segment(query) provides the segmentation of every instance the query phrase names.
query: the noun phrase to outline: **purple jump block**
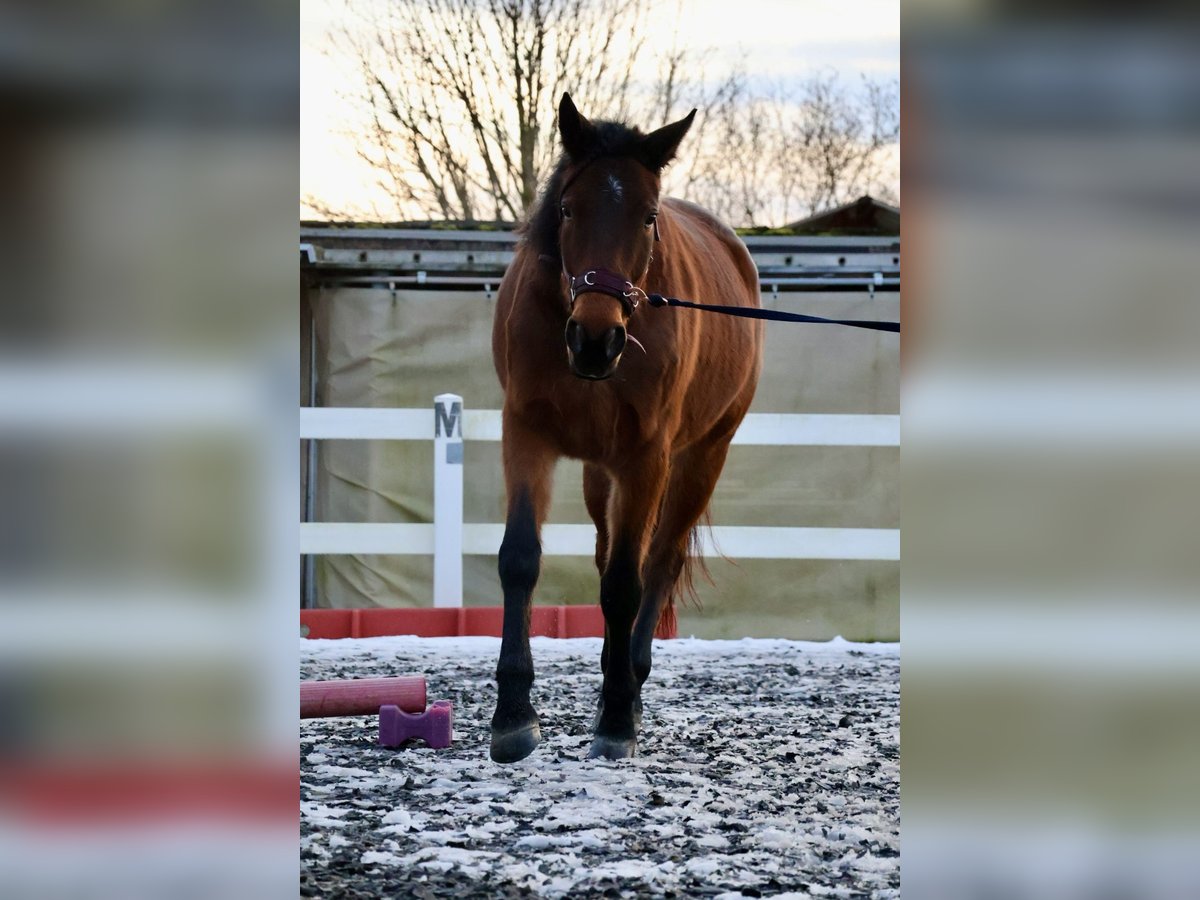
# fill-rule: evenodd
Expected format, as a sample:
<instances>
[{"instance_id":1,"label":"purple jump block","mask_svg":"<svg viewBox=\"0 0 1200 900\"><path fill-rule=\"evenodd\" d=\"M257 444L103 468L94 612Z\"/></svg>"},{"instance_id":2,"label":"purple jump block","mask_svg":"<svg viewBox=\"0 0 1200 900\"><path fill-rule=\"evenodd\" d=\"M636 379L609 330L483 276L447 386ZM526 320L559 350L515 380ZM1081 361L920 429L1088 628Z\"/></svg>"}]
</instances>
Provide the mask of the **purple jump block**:
<instances>
[{"instance_id":1,"label":"purple jump block","mask_svg":"<svg viewBox=\"0 0 1200 900\"><path fill-rule=\"evenodd\" d=\"M431 704L424 713L410 714L395 705L381 705L379 712L379 744L388 747L398 747L410 738L422 738L430 748L441 749L449 747L452 741L452 703L446 700L439 700Z\"/></svg>"}]
</instances>

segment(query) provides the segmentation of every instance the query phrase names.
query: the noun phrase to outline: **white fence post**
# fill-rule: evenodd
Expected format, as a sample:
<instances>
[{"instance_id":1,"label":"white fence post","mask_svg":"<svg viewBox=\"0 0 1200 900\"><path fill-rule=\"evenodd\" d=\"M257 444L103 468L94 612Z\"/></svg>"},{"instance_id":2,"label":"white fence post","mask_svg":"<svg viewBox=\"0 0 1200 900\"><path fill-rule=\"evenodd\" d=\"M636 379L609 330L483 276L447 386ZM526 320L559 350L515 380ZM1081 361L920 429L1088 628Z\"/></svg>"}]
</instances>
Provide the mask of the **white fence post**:
<instances>
[{"instance_id":1,"label":"white fence post","mask_svg":"<svg viewBox=\"0 0 1200 900\"><path fill-rule=\"evenodd\" d=\"M434 563L433 596L435 607L458 607L462 605L463 539L463 399L457 394L441 394L435 397L434 474Z\"/></svg>"}]
</instances>

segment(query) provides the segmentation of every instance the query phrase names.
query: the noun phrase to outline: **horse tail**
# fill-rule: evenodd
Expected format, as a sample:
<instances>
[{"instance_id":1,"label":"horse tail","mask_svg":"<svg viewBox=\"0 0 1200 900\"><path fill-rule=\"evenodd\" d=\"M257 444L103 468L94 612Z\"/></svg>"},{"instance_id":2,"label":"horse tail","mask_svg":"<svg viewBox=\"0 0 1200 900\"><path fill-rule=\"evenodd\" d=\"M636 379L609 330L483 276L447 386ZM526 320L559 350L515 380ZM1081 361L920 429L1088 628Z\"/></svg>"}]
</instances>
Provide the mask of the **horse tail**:
<instances>
[{"instance_id":1,"label":"horse tail","mask_svg":"<svg viewBox=\"0 0 1200 900\"><path fill-rule=\"evenodd\" d=\"M711 533L712 524L710 511L706 508L701 518L688 532L684 560L680 573L672 587L656 628L655 636L661 638L674 637L677 631L676 603L687 603L699 610L701 604L695 582L697 571L711 586L714 582L703 555L703 530L707 530Z\"/></svg>"}]
</instances>

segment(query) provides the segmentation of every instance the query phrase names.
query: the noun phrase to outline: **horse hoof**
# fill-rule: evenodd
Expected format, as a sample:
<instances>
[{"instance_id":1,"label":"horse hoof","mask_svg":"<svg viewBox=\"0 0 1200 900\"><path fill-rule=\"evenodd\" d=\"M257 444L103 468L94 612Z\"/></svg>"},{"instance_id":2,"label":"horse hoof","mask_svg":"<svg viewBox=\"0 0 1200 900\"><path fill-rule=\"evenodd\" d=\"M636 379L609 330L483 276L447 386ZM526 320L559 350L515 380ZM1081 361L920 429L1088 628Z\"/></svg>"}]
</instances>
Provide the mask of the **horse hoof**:
<instances>
[{"instance_id":1,"label":"horse hoof","mask_svg":"<svg viewBox=\"0 0 1200 900\"><path fill-rule=\"evenodd\" d=\"M636 738L613 738L602 736L595 736L588 754L588 759L596 759L600 758L614 760L629 758L636 756Z\"/></svg>"},{"instance_id":2,"label":"horse hoof","mask_svg":"<svg viewBox=\"0 0 1200 900\"><path fill-rule=\"evenodd\" d=\"M540 726L537 722L517 729L501 732L493 731L491 739L490 754L492 760L498 763L513 763L528 757L541 741Z\"/></svg>"}]
</instances>

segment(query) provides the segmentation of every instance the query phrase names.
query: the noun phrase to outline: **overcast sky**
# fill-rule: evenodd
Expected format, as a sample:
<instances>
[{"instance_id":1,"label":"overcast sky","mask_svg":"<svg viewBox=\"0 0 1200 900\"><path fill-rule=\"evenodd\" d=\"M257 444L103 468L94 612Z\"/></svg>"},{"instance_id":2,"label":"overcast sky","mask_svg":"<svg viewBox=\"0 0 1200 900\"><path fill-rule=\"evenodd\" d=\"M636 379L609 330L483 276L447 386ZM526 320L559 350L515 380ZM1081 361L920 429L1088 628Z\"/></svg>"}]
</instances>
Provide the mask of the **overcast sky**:
<instances>
[{"instance_id":1,"label":"overcast sky","mask_svg":"<svg viewBox=\"0 0 1200 900\"><path fill-rule=\"evenodd\" d=\"M713 50L705 59L705 71L709 78L723 74L735 61L746 59L752 77L764 79L801 76L815 69L835 69L849 82L862 73L875 77L898 78L900 67L900 0L682 0L683 15L676 17L676 0L660 0L655 27L669 43L672 28L678 28L681 45ZM338 94L348 88L339 60L325 54L327 31L339 21L346 0L301 0L302 121L301 126L301 196L312 194L335 205L371 208L373 173L353 155L353 138L345 133L354 126Z\"/></svg>"}]
</instances>

